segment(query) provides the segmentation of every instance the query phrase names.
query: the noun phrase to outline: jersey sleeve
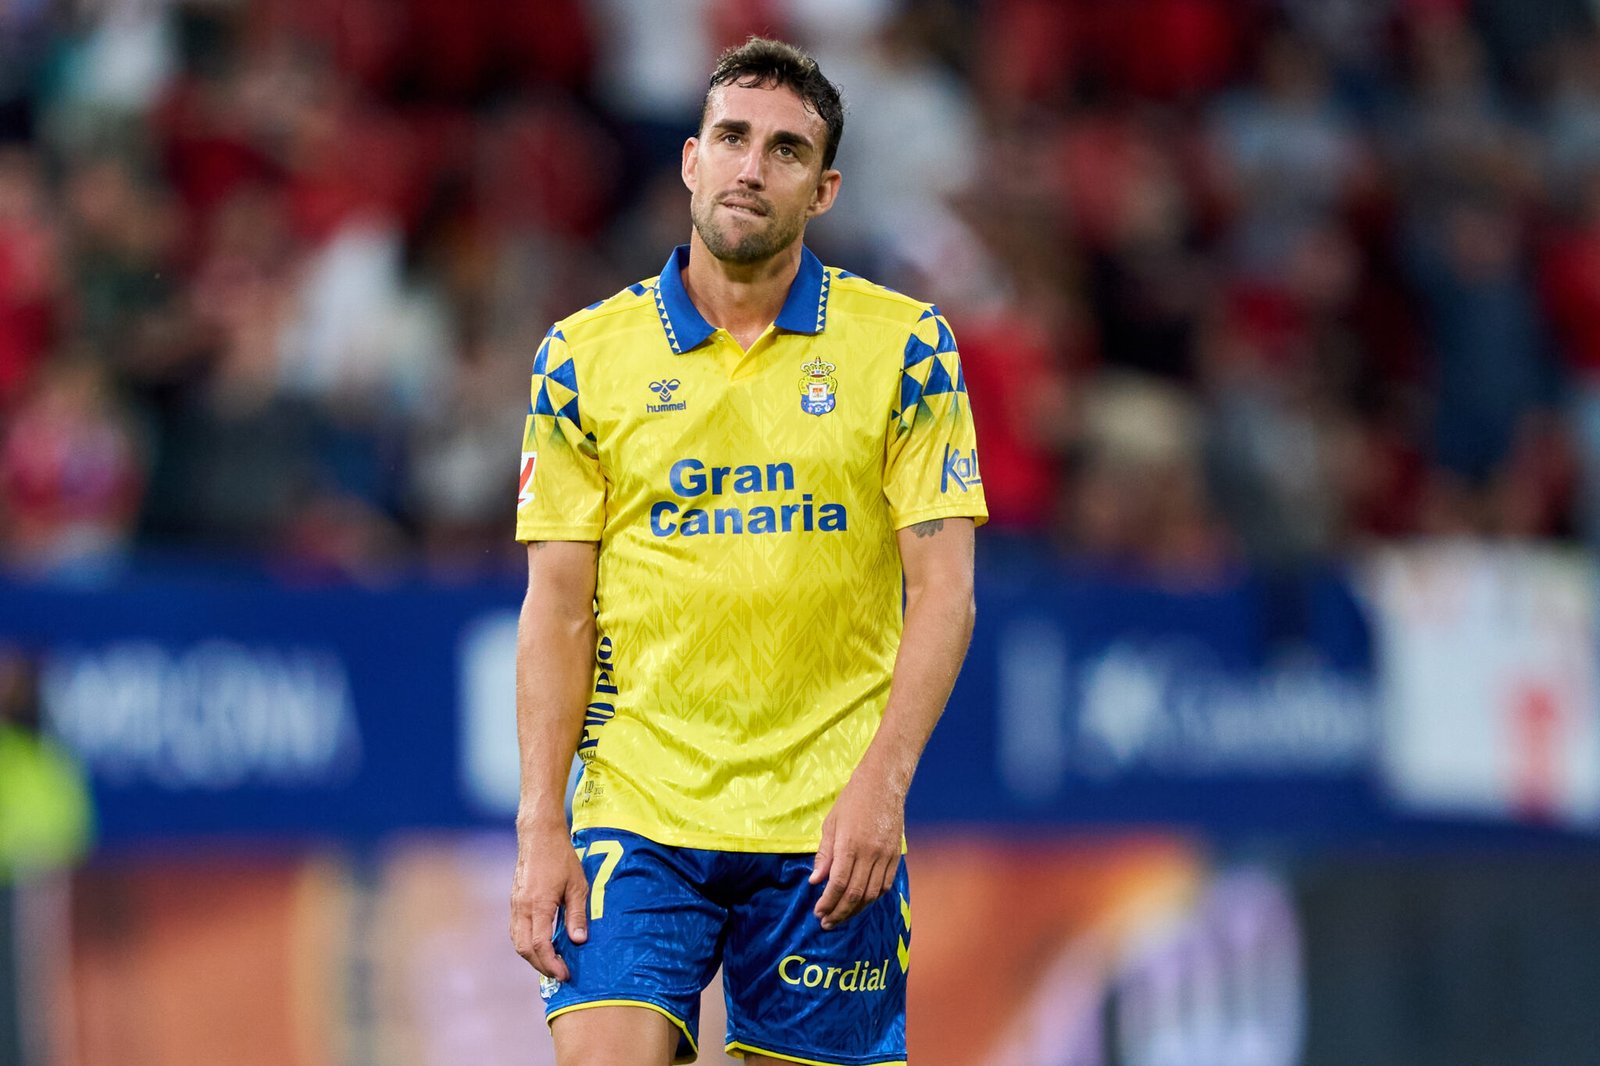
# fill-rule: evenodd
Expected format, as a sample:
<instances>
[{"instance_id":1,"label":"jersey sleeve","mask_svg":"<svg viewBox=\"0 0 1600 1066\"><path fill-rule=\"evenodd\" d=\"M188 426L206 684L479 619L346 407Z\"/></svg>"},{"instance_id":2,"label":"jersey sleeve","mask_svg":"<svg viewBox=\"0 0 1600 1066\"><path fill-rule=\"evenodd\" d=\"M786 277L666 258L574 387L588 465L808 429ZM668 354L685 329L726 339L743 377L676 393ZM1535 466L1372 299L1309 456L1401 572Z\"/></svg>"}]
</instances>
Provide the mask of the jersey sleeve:
<instances>
[{"instance_id":1,"label":"jersey sleeve","mask_svg":"<svg viewBox=\"0 0 1600 1066\"><path fill-rule=\"evenodd\" d=\"M884 487L895 529L943 517L972 517L980 524L988 518L978 461L975 430L955 338L943 316L935 306L924 311L906 342L896 410L891 415L886 444Z\"/></svg>"},{"instance_id":2,"label":"jersey sleeve","mask_svg":"<svg viewBox=\"0 0 1600 1066\"><path fill-rule=\"evenodd\" d=\"M554 540L600 541L604 526L606 483L599 461L596 437L585 426L581 408L577 370L563 333L553 328L540 345L532 370L529 413L525 421L516 520L517 541Z\"/></svg>"}]
</instances>

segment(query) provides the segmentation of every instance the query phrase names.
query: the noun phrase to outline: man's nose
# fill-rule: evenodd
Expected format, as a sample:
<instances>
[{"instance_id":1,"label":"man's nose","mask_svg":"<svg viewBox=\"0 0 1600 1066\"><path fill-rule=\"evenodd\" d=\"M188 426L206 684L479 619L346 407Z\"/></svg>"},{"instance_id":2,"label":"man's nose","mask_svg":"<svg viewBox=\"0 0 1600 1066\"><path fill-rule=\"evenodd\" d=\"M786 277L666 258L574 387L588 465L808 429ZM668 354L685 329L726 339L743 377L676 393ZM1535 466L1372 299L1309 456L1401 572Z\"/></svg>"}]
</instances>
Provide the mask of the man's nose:
<instances>
[{"instance_id":1,"label":"man's nose","mask_svg":"<svg viewBox=\"0 0 1600 1066\"><path fill-rule=\"evenodd\" d=\"M753 147L742 158L737 180L744 186L753 189L760 189L764 187L764 169L765 155L759 148Z\"/></svg>"}]
</instances>

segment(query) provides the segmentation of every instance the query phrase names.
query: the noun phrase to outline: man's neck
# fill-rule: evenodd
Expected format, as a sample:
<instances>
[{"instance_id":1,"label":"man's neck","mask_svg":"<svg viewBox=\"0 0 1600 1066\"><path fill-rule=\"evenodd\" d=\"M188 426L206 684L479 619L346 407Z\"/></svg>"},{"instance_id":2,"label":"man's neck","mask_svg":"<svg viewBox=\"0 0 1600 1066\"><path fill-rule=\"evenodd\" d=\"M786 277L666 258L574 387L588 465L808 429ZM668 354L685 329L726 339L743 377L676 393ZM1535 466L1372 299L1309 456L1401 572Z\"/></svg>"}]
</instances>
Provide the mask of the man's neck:
<instances>
[{"instance_id":1,"label":"man's neck","mask_svg":"<svg viewBox=\"0 0 1600 1066\"><path fill-rule=\"evenodd\" d=\"M691 236L689 262L681 276L685 292L709 324L727 330L742 347L748 349L775 320L782 308L799 268L802 246L798 240L769 259L750 264L728 263L715 258L695 232Z\"/></svg>"}]
</instances>

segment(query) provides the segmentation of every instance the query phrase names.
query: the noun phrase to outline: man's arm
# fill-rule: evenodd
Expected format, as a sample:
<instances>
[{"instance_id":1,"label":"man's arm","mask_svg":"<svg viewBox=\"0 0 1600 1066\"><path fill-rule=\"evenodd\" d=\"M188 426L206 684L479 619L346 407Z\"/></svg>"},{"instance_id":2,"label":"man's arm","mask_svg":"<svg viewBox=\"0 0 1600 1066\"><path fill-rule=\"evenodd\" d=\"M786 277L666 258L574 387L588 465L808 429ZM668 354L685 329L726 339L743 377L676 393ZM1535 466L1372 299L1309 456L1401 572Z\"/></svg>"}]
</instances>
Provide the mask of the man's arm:
<instances>
[{"instance_id":1,"label":"man's arm","mask_svg":"<svg viewBox=\"0 0 1600 1066\"><path fill-rule=\"evenodd\" d=\"M554 541L528 544L529 582L519 619L516 682L517 727L521 769L521 791L517 822L518 854L511 900L510 935L518 953L544 975L565 981L570 974L551 942L558 909L564 907L567 932L576 943L587 937L587 881L571 843L565 809L566 786L592 687L597 634L593 609L597 572L598 544Z\"/></svg>"},{"instance_id":2,"label":"man's arm","mask_svg":"<svg viewBox=\"0 0 1600 1066\"><path fill-rule=\"evenodd\" d=\"M975 618L973 591L974 520L967 518L934 519L899 530L898 540L906 584L904 627L884 716L875 736L826 819L811 883L829 882L814 911L825 929L833 928L891 889L901 857L905 798L922 751L948 699L968 647Z\"/></svg>"}]
</instances>

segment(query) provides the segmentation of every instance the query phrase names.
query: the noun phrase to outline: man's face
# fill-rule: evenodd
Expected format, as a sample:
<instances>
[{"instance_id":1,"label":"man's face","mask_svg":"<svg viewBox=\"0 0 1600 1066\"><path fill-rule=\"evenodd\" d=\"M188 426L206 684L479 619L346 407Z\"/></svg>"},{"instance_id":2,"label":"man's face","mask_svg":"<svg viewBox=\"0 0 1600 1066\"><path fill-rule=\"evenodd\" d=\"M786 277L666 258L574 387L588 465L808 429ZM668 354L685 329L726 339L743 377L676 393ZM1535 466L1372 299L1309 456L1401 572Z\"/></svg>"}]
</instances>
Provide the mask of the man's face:
<instances>
[{"instance_id":1,"label":"man's face","mask_svg":"<svg viewBox=\"0 0 1600 1066\"><path fill-rule=\"evenodd\" d=\"M696 232L715 258L745 265L764 261L799 239L807 221L831 208L839 183L839 172L821 167L827 129L821 117L788 88L752 88L733 84L712 90L700 134L684 144L682 176L691 193L691 213Z\"/></svg>"}]
</instances>

